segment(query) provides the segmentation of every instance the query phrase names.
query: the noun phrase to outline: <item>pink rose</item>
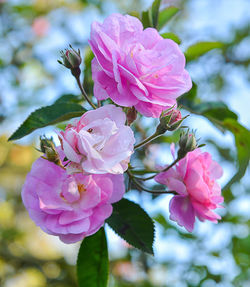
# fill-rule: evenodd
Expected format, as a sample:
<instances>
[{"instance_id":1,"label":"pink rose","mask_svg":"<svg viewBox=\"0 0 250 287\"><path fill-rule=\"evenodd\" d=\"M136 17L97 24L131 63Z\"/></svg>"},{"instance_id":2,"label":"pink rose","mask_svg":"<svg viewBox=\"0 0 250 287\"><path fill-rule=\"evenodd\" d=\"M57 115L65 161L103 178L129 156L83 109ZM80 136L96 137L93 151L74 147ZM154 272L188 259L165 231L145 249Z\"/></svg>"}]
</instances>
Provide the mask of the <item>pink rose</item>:
<instances>
[{"instance_id":1,"label":"pink rose","mask_svg":"<svg viewBox=\"0 0 250 287\"><path fill-rule=\"evenodd\" d=\"M217 219L221 218L219 215L215 214L212 210L222 206L218 205L223 202L223 198L221 195L221 189L216 180L222 176L223 171L219 164L212 160L211 155L206 152L202 153L200 149L196 149L193 151L188 153L185 158L179 161L175 168L172 168L165 172L162 172L155 177L156 181L167 186L171 190L175 190L178 194L173 197L170 202L170 219L176 221L180 226L184 226L190 233L194 227L195 217L202 221L207 220L217 223Z\"/></svg>"},{"instance_id":2,"label":"pink rose","mask_svg":"<svg viewBox=\"0 0 250 287\"><path fill-rule=\"evenodd\" d=\"M118 105L129 107L134 106L141 113L146 116L153 117L159 117L162 111L176 104L176 98L189 90L192 85L188 72L184 69L185 65L185 58L183 54L176 43L171 40L162 38L159 34L156 29L152 28L143 29L142 23L136 18L128 15L113 14L105 20L103 24L96 22L92 23L90 45L95 57L92 62L92 69L94 84L94 95L99 100L110 98Z\"/></svg>"},{"instance_id":3,"label":"pink rose","mask_svg":"<svg viewBox=\"0 0 250 287\"><path fill-rule=\"evenodd\" d=\"M22 190L22 196L23 202L28 211L31 218L42 230L49 234L57 236L65 243L73 243L83 239L85 237L97 232L104 222L112 213L112 203L120 200L125 192L125 188L123 179L123 175L114 175L110 174L96 175L89 175L77 174L71 175L67 174L66 170L43 158L39 158L33 165L31 171L28 175Z\"/></svg>"},{"instance_id":4,"label":"pink rose","mask_svg":"<svg viewBox=\"0 0 250 287\"><path fill-rule=\"evenodd\" d=\"M133 153L133 148L135 141L133 132L129 126L125 126L126 116L122 109L112 105L106 105L100 108L86 112L74 125L68 125L65 131L59 134L62 143L62 147L67 158L73 163L71 167L79 169L89 173L102 174L106 173L119 174L123 173L127 169L131 154Z\"/></svg>"}]
</instances>

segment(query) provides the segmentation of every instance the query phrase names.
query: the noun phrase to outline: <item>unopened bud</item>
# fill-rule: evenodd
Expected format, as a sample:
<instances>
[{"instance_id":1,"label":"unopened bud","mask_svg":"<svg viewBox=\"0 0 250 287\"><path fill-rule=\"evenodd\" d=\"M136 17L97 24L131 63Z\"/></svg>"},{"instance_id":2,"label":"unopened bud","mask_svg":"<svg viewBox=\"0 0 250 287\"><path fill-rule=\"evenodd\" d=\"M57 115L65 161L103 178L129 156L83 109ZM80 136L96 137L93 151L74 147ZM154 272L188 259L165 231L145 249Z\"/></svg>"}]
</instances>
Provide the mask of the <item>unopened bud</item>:
<instances>
[{"instance_id":1,"label":"unopened bud","mask_svg":"<svg viewBox=\"0 0 250 287\"><path fill-rule=\"evenodd\" d=\"M53 141L53 138L52 137L49 139L44 136L45 137L40 137L40 146L41 152L46 153L46 149L49 148L56 150L55 149L55 145Z\"/></svg>"},{"instance_id":2,"label":"unopened bud","mask_svg":"<svg viewBox=\"0 0 250 287\"><path fill-rule=\"evenodd\" d=\"M181 125L183 121L187 116L183 118L182 117L180 110L176 109L172 109L163 115L160 119L160 123L157 129L159 133L163 133L166 131L173 131L179 128Z\"/></svg>"},{"instance_id":3,"label":"unopened bud","mask_svg":"<svg viewBox=\"0 0 250 287\"><path fill-rule=\"evenodd\" d=\"M132 107L128 109L127 116L127 123L129 126L136 120L137 116L137 112L135 108L133 107Z\"/></svg>"},{"instance_id":4,"label":"unopened bud","mask_svg":"<svg viewBox=\"0 0 250 287\"><path fill-rule=\"evenodd\" d=\"M81 55L80 54L80 50L76 51L75 48L74 50L70 44L70 49L66 49L66 51L65 52L61 51L61 55L62 61L63 62L59 61L58 62L63 65L67 68L70 69L73 75L79 77L81 72L79 67L82 61Z\"/></svg>"},{"instance_id":5,"label":"unopened bud","mask_svg":"<svg viewBox=\"0 0 250 287\"><path fill-rule=\"evenodd\" d=\"M193 133L190 134L188 130L186 133L182 133L180 137L179 143L178 158L184 158L187 153L192 151L196 149L197 148L197 144L196 139Z\"/></svg>"},{"instance_id":6,"label":"unopened bud","mask_svg":"<svg viewBox=\"0 0 250 287\"><path fill-rule=\"evenodd\" d=\"M44 136L43 139L41 136L40 139L40 144L41 152L42 152L46 155L42 158L48 159L47 160L55 163L55 164L60 166L63 167L61 162L60 157L57 151L54 143L52 138L49 139Z\"/></svg>"}]
</instances>

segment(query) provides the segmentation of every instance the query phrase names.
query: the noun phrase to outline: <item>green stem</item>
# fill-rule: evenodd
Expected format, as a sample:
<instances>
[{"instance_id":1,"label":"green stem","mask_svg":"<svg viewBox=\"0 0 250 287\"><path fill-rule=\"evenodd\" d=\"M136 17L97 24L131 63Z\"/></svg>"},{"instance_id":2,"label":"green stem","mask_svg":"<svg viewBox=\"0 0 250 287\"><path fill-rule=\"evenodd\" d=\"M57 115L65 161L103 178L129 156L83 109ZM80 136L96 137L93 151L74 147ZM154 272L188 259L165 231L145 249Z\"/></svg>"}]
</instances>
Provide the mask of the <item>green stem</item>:
<instances>
[{"instance_id":1,"label":"green stem","mask_svg":"<svg viewBox=\"0 0 250 287\"><path fill-rule=\"evenodd\" d=\"M149 177L144 178L134 177L135 178L139 180L146 181L154 178L157 174L161 172L165 172L174 166L180 159L178 157L177 159L164 169L160 171L157 171L156 174Z\"/></svg>"},{"instance_id":2,"label":"green stem","mask_svg":"<svg viewBox=\"0 0 250 287\"><path fill-rule=\"evenodd\" d=\"M150 142L161 135L162 134L160 134L157 132L154 133L154 134L144 140L138 144L134 146L134 149L136 149L143 146L148 143Z\"/></svg>"},{"instance_id":3,"label":"green stem","mask_svg":"<svg viewBox=\"0 0 250 287\"><path fill-rule=\"evenodd\" d=\"M160 190L151 190L141 185L130 172L128 169L127 172L129 176L129 177L133 182L135 186L141 190L143 190L149 193L154 194L158 194L156 195L163 194L178 194L174 191Z\"/></svg>"},{"instance_id":4,"label":"green stem","mask_svg":"<svg viewBox=\"0 0 250 287\"><path fill-rule=\"evenodd\" d=\"M91 101L88 97L88 96L85 91L80 81L80 77L75 77L78 85L85 100L91 105L93 109L96 109L97 108Z\"/></svg>"}]
</instances>

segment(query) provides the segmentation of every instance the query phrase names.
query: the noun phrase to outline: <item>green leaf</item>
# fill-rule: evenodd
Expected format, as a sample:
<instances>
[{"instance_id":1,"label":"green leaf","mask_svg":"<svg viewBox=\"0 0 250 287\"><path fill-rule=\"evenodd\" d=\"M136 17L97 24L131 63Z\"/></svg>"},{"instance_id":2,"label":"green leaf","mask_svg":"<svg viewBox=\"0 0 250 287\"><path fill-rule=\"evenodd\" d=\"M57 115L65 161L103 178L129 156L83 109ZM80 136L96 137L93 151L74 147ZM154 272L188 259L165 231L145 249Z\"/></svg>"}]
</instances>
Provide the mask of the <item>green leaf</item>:
<instances>
[{"instance_id":1,"label":"green leaf","mask_svg":"<svg viewBox=\"0 0 250 287\"><path fill-rule=\"evenodd\" d=\"M135 247L143 251L148 253L153 254L153 247L152 249L154 238L154 225L152 220L144 210L137 204L126 199L123 199L113 205L113 212L110 218L108 218L107 222L114 231L121 237L130 244Z\"/></svg>"},{"instance_id":2,"label":"green leaf","mask_svg":"<svg viewBox=\"0 0 250 287\"><path fill-rule=\"evenodd\" d=\"M200 101L201 100L197 98L197 87L193 82L193 86L191 90L187 93L182 96L178 102L183 108L191 112L192 113L204 116L209 120L218 128L222 131L225 131L225 127L223 123L224 120L229 118L237 120L239 118L238 117L234 112L230 110L226 104L220 101L210 102L202 102L198 104L196 103Z\"/></svg>"},{"instance_id":3,"label":"green leaf","mask_svg":"<svg viewBox=\"0 0 250 287\"><path fill-rule=\"evenodd\" d=\"M155 0L152 5L151 10L152 21L153 27L157 29L158 23L159 10L161 2L161 0Z\"/></svg>"},{"instance_id":4,"label":"green leaf","mask_svg":"<svg viewBox=\"0 0 250 287\"><path fill-rule=\"evenodd\" d=\"M78 104L72 103L58 103L52 105L40 108L31 113L28 117L21 125L12 135L8 140L16 140L21 138L29 134L35 130L44 127L58 123L72 118L81 116L86 110L82 106Z\"/></svg>"},{"instance_id":5,"label":"green leaf","mask_svg":"<svg viewBox=\"0 0 250 287\"><path fill-rule=\"evenodd\" d=\"M84 80L83 85L85 90L88 95L92 95L93 93L93 83L92 74L91 63L94 57L94 55L89 46L86 50L84 60Z\"/></svg>"},{"instance_id":6,"label":"green leaf","mask_svg":"<svg viewBox=\"0 0 250 287\"><path fill-rule=\"evenodd\" d=\"M142 14L142 21L141 19L144 29L145 29L149 27L152 27L152 19L150 17L149 11L143 11Z\"/></svg>"},{"instance_id":7,"label":"green leaf","mask_svg":"<svg viewBox=\"0 0 250 287\"><path fill-rule=\"evenodd\" d=\"M181 40L180 39L176 34L170 32L168 33L164 33L160 35L165 39L170 39L177 43L177 44L181 44Z\"/></svg>"},{"instance_id":8,"label":"green leaf","mask_svg":"<svg viewBox=\"0 0 250 287\"><path fill-rule=\"evenodd\" d=\"M224 127L231 131L234 134L236 147L237 149L238 164L239 164L238 170L235 175L234 175L223 189L224 190L228 190L234 182L239 181L244 175L249 164L250 158L250 131L246 128L240 124L234 119L228 119L230 118L223 120L223 123Z\"/></svg>"},{"instance_id":9,"label":"green leaf","mask_svg":"<svg viewBox=\"0 0 250 287\"><path fill-rule=\"evenodd\" d=\"M172 7L169 7L163 10L159 13L158 24L158 29L161 30L166 24L179 10L177 7L170 6Z\"/></svg>"},{"instance_id":10,"label":"green leaf","mask_svg":"<svg viewBox=\"0 0 250 287\"><path fill-rule=\"evenodd\" d=\"M98 232L91 236L85 238L83 241L79 250L77 261L77 275L79 287L106 287L108 279L108 254L107 243L104 229L102 227Z\"/></svg>"},{"instance_id":11,"label":"green leaf","mask_svg":"<svg viewBox=\"0 0 250 287\"><path fill-rule=\"evenodd\" d=\"M218 121L222 121L225 119L229 118L236 119L238 118L236 114L230 110L229 109L226 104L220 101L215 101L217 102L203 102L199 104L195 105L192 106L192 110L198 114L202 115L206 117L212 121L214 120Z\"/></svg>"},{"instance_id":12,"label":"green leaf","mask_svg":"<svg viewBox=\"0 0 250 287\"><path fill-rule=\"evenodd\" d=\"M80 103L82 101L82 97L77 96L72 94L67 94L60 96L54 103L54 104L63 103Z\"/></svg>"},{"instance_id":13,"label":"green leaf","mask_svg":"<svg viewBox=\"0 0 250 287\"><path fill-rule=\"evenodd\" d=\"M192 86L191 90L190 90L186 93L181 96L178 100L178 103L181 105L186 105L187 107L191 107L194 103L195 101L196 103L197 95L197 91L198 89L196 83L192 82Z\"/></svg>"},{"instance_id":14,"label":"green leaf","mask_svg":"<svg viewBox=\"0 0 250 287\"><path fill-rule=\"evenodd\" d=\"M185 53L186 59L187 61L191 61L197 58L214 49L218 49L216 48L222 49L224 46L224 44L220 42L199 42L195 44L188 47Z\"/></svg>"}]
</instances>

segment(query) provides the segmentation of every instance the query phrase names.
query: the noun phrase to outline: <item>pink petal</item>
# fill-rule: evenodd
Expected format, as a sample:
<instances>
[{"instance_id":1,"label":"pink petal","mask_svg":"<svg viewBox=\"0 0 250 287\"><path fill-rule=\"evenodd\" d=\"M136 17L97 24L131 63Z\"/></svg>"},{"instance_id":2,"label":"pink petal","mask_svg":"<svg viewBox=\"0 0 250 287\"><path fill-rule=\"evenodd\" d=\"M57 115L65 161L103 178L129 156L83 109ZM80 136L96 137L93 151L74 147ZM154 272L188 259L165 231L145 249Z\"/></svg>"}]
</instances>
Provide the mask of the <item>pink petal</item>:
<instances>
[{"instance_id":1,"label":"pink petal","mask_svg":"<svg viewBox=\"0 0 250 287\"><path fill-rule=\"evenodd\" d=\"M177 195L172 198L170 202L170 219L177 222L178 224L179 225L185 227L187 231L192 232L194 227L195 217L195 213L192 205L188 197L181 196Z\"/></svg>"}]
</instances>

